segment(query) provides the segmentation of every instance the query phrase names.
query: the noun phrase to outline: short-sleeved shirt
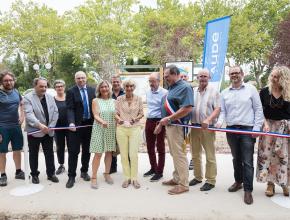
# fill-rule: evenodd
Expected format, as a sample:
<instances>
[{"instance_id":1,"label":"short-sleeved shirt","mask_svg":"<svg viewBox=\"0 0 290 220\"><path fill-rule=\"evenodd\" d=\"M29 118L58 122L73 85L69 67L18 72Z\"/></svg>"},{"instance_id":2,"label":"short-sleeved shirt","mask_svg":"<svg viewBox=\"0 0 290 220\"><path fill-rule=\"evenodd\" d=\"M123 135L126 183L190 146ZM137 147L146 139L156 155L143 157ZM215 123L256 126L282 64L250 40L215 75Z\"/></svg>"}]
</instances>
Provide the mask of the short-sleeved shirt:
<instances>
[{"instance_id":1,"label":"short-sleeved shirt","mask_svg":"<svg viewBox=\"0 0 290 220\"><path fill-rule=\"evenodd\" d=\"M209 85L205 88L205 90L201 92L200 92L198 87L194 88L194 106L192 112L192 120L191 118L192 123L196 123L201 124L205 119L209 117L216 108L220 107L220 95L218 91L213 86ZM212 120L212 125L216 123L217 119Z\"/></svg>"},{"instance_id":2,"label":"short-sleeved shirt","mask_svg":"<svg viewBox=\"0 0 290 220\"><path fill-rule=\"evenodd\" d=\"M161 118L161 103L162 99L168 92L167 90L161 87L157 87L159 88L155 91L152 91L151 89L146 92L147 110L147 118Z\"/></svg>"},{"instance_id":3,"label":"short-sleeved shirt","mask_svg":"<svg viewBox=\"0 0 290 220\"><path fill-rule=\"evenodd\" d=\"M0 127L10 127L19 126L19 116L18 109L22 98L21 97L19 93L16 89L12 89L14 90L7 92L3 90L0 90Z\"/></svg>"},{"instance_id":4,"label":"short-sleeved shirt","mask_svg":"<svg viewBox=\"0 0 290 220\"><path fill-rule=\"evenodd\" d=\"M264 115L266 119L277 120L281 120L285 119L289 120L290 118L290 103L289 101L285 101L281 95L279 98L275 98L271 93L270 95L269 89L267 86L260 91L260 96L263 108Z\"/></svg>"},{"instance_id":5,"label":"short-sleeved shirt","mask_svg":"<svg viewBox=\"0 0 290 220\"><path fill-rule=\"evenodd\" d=\"M171 107L174 112L178 111L180 108L194 105L193 100L193 90L190 84L182 80L179 80L176 82L168 88L168 95L163 98L162 103L162 116L163 118L169 116L170 114L166 109L165 105L166 99L167 99ZM190 120L191 116L190 112L188 115L180 119L182 123L186 123Z\"/></svg>"}]
</instances>

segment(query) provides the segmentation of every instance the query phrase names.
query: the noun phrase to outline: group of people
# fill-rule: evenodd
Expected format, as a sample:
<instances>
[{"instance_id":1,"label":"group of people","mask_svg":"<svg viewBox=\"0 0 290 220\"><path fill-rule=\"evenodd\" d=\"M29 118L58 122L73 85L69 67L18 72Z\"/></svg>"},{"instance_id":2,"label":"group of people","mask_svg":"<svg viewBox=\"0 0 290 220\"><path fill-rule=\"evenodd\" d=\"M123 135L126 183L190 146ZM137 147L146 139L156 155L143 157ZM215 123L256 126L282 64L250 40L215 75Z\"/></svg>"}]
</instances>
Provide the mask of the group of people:
<instances>
[{"instance_id":1,"label":"group of people","mask_svg":"<svg viewBox=\"0 0 290 220\"><path fill-rule=\"evenodd\" d=\"M215 151L215 132L208 130L209 127L222 127L225 123L227 128L233 130L237 129L251 132L249 135L232 132L226 134L233 158L234 184L229 187L228 192L235 192L242 188L244 189L244 203L252 204L254 169L253 158L256 139L255 131L275 132L289 135L290 121L290 90L287 86L290 82L290 71L286 66L275 67L270 74L267 87L262 89L259 94L255 87L243 81L244 72L239 65L229 68L230 86L220 93L209 84L210 74L207 69L200 70L197 76L198 86L194 88L187 81L182 79L178 68L172 65L164 69L164 78L168 85L168 90L161 87L159 74L153 72L148 79L150 89L146 92L147 110L145 132L150 168L143 176L149 177L152 182L159 181L163 176L165 161L165 135L167 140L174 165L173 178L161 183L166 186L171 186L167 193L174 195L189 191L189 186L194 186L205 181L199 190L208 191L214 188L216 183L217 169ZM137 85L130 78L122 83L119 75L113 75L110 82L106 80L99 82L96 89L88 86L86 74L81 71L75 73L75 85L65 93L65 82L57 79L53 85L57 94L54 98L46 92L48 85L47 79L40 77L33 80L34 90L22 97L14 87L16 78L10 71L3 71L0 76L0 170L1 174L0 186L7 186L7 177L5 172L6 158L10 141L16 168L15 179L24 179L24 173L21 169L21 151L23 144L21 125L26 118L25 129L28 134L29 160L30 164L32 183L39 184L38 158L39 146L42 145L45 158L47 179L53 182L59 182L57 176L65 171L65 144L68 149L68 175L67 188L72 188L75 182L78 157L81 148L81 170L80 177L85 181L91 181L91 188L98 189L98 172L102 155L105 155L105 170L103 174L106 183L113 184L114 182L110 174L117 171L117 155L120 151L124 180L121 187L126 188L130 185L137 189L141 187L138 181L138 150L141 144L141 120L144 116L142 98L133 93ZM275 184L282 186L284 196L289 196L288 186L290 181L289 158L289 139L264 135L259 140L256 177L258 182L267 182L266 195L273 196L275 192ZM188 162L184 140L188 133L187 123L200 127L190 129L190 142L194 174L194 178L189 182ZM59 168L55 169L53 146L53 138L55 138ZM202 149L204 149L206 158L205 175L203 174L202 159ZM92 177L88 174L90 154L94 155L92 162Z\"/></svg>"}]
</instances>

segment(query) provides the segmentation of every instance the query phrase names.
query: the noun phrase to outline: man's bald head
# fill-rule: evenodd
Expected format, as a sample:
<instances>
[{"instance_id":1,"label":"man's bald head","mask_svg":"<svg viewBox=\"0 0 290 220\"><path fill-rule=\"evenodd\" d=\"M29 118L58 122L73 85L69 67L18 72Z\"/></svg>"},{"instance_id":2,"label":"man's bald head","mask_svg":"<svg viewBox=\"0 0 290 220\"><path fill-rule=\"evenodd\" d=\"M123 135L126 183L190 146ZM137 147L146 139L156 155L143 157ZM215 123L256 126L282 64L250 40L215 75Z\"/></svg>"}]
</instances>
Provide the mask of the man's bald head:
<instances>
[{"instance_id":1,"label":"man's bald head","mask_svg":"<svg viewBox=\"0 0 290 220\"><path fill-rule=\"evenodd\" d=\"M79 71L75 73L75 81L78 87L82 87L81 88L85 86L87 81L87 77L85 72L81 71Z\"/></svg>"},{"instance_id":2,"label":"man's bald head","mask_svg":"<svg viewBox=\"0 0 290 220\"><path fill-rule=\"evenodd\" d=\"M148 79L151 90L154 91L158 90L160 78L159 73L155 72L150 74Z\"/></svg>"},{"instance_id":3,"label":"man's bald head","mask_svg":"<svg viewBox=\"0 0 290 220\"><path fill-rule=\"evenodd\" d=\"M160 77L159 73L155 72L151 73L149 76L149 80L152 79L152 80L156 80L160 81Z\"/></svg>"}]
</instances>

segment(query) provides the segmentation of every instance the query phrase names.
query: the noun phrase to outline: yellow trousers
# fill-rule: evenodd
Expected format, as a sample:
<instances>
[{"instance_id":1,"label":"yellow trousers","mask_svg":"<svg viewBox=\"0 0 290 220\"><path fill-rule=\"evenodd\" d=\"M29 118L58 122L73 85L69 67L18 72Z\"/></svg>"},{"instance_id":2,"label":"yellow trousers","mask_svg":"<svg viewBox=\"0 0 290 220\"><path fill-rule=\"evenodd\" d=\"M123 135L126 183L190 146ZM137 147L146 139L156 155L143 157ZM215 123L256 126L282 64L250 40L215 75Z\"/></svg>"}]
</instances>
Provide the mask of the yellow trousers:
<instances>
[{"instance_id":1,"label":"yellow trousers","mask_svg":"<svg viewBox=\"0 0 290 220\"><path fill-rule=\"evenodd\" d=\"M137 178L138 166L138 150L140 146L141 142L141 128L140 126L136 127L126 127L118 126L116 132L116 136L120 151L122 167L123 169L123 174L126 180L136 180ZM129 163L129 159L130 157L130 161Z\"/></svg>"}]
</instances>

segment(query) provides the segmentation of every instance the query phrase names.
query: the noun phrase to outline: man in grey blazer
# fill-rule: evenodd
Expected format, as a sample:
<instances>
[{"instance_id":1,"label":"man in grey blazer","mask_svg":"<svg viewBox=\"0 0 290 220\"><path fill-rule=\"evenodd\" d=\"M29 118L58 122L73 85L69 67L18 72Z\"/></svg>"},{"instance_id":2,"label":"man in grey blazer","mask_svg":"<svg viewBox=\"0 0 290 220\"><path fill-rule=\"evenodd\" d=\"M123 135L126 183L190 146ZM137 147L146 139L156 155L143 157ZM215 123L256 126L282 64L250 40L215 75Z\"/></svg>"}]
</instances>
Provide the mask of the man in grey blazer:
<instances>
[{"instance_id":1,"label":"man in grey blazer","mask_svg":"<svg viewBox=\"0 0 290 220\"><path fill-rule=\"evenodd\" d=\"M43 150L45 158L46 167L47 179L53 182L57 182L59 181L55 174L55 168L53 146L53 140L54 132L48 128L55 127L56 123L58 119L58 109L55 102L53 97L46 93L47 85L47 80L41 77L39 78L35 78L33 82L34 90L24 96L24 110L26 118L26 125L25 129L27 133L35 131L40 130L39 132L28 136L29 155L29 159L32 179L32 183L37 184L39 183L38 159L39 147L41 143Z\"/></svg>"}]
</instances>

